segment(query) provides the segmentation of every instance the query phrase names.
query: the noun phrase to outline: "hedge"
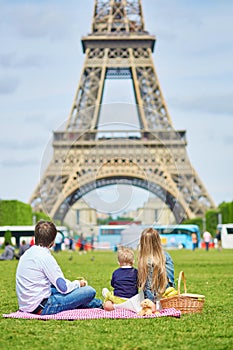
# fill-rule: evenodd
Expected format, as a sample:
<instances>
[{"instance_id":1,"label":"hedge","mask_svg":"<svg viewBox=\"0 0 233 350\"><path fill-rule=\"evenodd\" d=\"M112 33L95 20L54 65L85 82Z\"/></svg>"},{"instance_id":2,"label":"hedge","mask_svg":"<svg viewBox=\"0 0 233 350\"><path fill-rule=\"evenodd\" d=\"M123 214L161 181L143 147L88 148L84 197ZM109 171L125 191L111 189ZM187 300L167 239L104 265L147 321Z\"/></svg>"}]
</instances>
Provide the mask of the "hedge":
<instances>
[{"instance_id":1,"label":"hedge","mask_svg":"<svg viewBox=\"0 0 233 350\"><path fill-rule=\"evenodd\" d=\"M17 200L0 200L0 226L11 226L9 225L18 226L29 226L34 224L40 220L46 220L50 221L51 219L49 216L42 212L32 212L32 209L30 205L24 203Z\"/></svg>"},{"instance_id":2,"label":"hedge","mask_svg":"<svg viewBox=\"0 0 233 350\"><path fill-rule=\"evenodd\" d=\"M23 203L17 200L1 200L0 203L0 226L13 225L18 225L16 226L25 225L32 225L32 209L30 205L28 204Z\"/></svg>"}]
</instances>

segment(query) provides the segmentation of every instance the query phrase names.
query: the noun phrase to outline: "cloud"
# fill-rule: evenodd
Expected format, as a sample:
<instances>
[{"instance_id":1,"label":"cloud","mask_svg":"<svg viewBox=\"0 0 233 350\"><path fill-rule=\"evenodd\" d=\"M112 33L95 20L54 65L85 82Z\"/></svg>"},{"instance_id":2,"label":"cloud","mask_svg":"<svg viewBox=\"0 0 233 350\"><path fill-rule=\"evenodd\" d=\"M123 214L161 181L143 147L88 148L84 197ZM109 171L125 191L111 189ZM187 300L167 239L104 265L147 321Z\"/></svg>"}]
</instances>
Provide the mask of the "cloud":
<instances>
[{"instance_id":1,"label":"cloud","mask_svg":"<svg viewBox=\"0 0 233 350\"><path fill-rule=\"evenodd\" d=\"M18 57L17 53L13 52L9 52L11 53L1 54L0 57L0 65L4 68L26 68L39 67L43 65L45 61L45 57L43 55L39 54L29 54L22 57Z\"/></svg>"},{"instance_id":2,"label":"cloud","mask_svg":"<svg viewBox=\"0 0 233 350\"><path fill-rule=\"evenodd\" d=\"M222 95L221 93L218 95L199 95L183 96L183 98L175 97L170 98L170 106L174 108L178 108L184 110L201 112L206 113L211 113L217 115L228 115L232 117L233 112L232 93Z\"/></svg>"},{"instance_id":3,"label":"cloud","mask_svg":"<svg viewBox=\"0 0 233 350\"><path fill-rule=\"evenodd\" d=\"M26 138L29 136L27 135L23 135L22 131L20 136L12 135L11 137L4 140L3 137L4 137L3 135L0 141L0 147L3 151L3 149L8 150L14 150L14 152L17 152L23 150L30 151L34 149L39 148L44 144L44 140L42 138L36 137L32 137Z\"/></svg>"},{"instance_id":4,"label":"cloud","mask_svg":"<svg viewBox=\"0 0 233 350\"><path fill-rule=\"evenodd\" d=\"M36 124L41 125L43 123L49 123L48 118L49 117L45 114L37 113L39 114L32 113L34 114L32 114L25 116L23 121L27 124L31 124L34 125L32 124L38 125Z\"/></svg>"},{"instance_id":5,"label":"cloud","mask_svg":"<svg viewBox=\"0 0 233 350\"><path fill-rule=\"evenodd\" d=\"M2 167L11 168L25 167L28 166L35 165L39 162L37 160L33 159L7 159L9 160L4 160L0 162L0 163Z\"/></svg>"},{"instance_id":6,"label":"cloud","mask_svg":"<svg viewBox=\"0 0 233 350\"><path fill-rule=\"evenodd\" d=\"M233 145L233 139L232 134L230 135L226 135L224 138L224 143L227 145ZM232 150L233 152L233 149Z\"/></svg>"},{"instance_id":7,"label":"cloud","mask_svg":"<svg viewBox=\"0 0 233 350\"><path fill-rule=\"evenodd\" d=\"M2 125L1 131L0 144L0 149L11 152L16 153L23 151L26 152L33 152L31 151L41 149L48 141L48 132L41 132L44 128L36 127L31 126L33 125L28 125L24 123L20 124L15 122L14 124ZM1 157L5 156L5 152L1 152Z\"/></svg>"},{"instance_id":8,"label":"cloud","mask_svg":"<svg viewBox=\"0 0 233 350\"><path fill-rule=\"evenodd\" d=\"M42 2L24 1L26 3L9 1L9 5L7 1L3 7L2 5L0 19L3 25L10 27L9 34L13 34L17 33L18 37L28 39L28 40L33 39L47 38L51 40L60 41L74 34L72 28L75 23L75 14L70 9L70 2L68 7L66 2L56 2L50 1ZM69 21L70 19L70 25L67 25Z\"/></svg>"},{"instance_id":9,"label":"cloud","mask_svg":"<svg viewBox=\"0 0 233 350\"><path fill-rule=\"evenodd\" d=\"M14 53L12 52L13 53L1 54L0 55L0 66L3 66L1 67L6 68L11 67L15 65L15 51Z\"/></svg>"},{"instance_id":10,"label":"cloud","mask_svg":"<svg viewBox=\"0 0 233 350\"><path fill-rule=\"evenodd\" d=\"M18 78L16 77L10 76L0 77L0 94L13 94L18 88L20 82Z\"/></svg>"}]
</instances>

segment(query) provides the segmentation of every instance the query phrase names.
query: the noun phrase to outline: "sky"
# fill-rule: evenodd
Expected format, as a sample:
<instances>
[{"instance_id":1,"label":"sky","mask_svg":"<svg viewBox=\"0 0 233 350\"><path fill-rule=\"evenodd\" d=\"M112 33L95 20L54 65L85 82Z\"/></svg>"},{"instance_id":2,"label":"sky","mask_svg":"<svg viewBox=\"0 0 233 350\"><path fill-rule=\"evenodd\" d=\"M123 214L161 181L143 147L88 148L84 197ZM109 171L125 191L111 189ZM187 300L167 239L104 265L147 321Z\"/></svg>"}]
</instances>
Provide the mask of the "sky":
<instances>
[{"instance_id":1,"label":"sky","mask_svg":"<svg viewBox=\"0 0 233 350\"><path fill-rule=\"evenodd\" d=\"M47 155L48 144L51 140L53 131L58 129L67 120L79 81L84 60L80 38L91 32L91 24L95 0L0 0L0 199L16 199L27 203L36 187L44 171L43 163ZM190 161L216 205L233 200L233 83L233 23L232 19L233 5L232 0L142 0L143 11L146 30L155 35L157 39L153 55L154 63L164 97L175 129L186 130L188 144L187 149ZM127 97L127 84L120 88L117 95L110 96L109 91L104 97L106 103L122 102L131 104L131 97ZM143 199L142 190L137 190L134 195L139 199L134 199L129 206L129 210ZM115 190L111 193L117 198L119 194ZM104 190L101 196L105 197Z\"/></svg>"}]
</instances>

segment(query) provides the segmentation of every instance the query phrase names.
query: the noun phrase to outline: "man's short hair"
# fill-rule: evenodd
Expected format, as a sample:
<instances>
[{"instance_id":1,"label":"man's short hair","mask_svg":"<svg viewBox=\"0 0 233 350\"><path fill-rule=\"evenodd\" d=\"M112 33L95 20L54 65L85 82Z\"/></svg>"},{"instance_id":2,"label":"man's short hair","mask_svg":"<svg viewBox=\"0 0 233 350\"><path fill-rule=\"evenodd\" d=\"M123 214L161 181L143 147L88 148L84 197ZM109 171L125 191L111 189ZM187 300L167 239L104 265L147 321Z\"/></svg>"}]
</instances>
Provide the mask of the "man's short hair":
<instances>
[{"instance_id":1,"label":"man's short hair","mask_svg":"<svg viewBox=\"0 0 233 350\"><path fill-rule=\"evenodd\" d=\"M120 265L125 266L123 265L128 265L132 266L134 263L134 253L132 249L127 247L120 247L118 250L118 261Z\"/></svg>"},{"instance_id":2,"label":"man's short hair","mask_svg":"<svg viewBox=\"0 0 233 350\"><path fill-rule=\"evenodd\" d=\"M44 247L49 247L53 241L54 241L57 234L57 230L55 225L54 224L54 223L47 221L42 221L42 220L38 222L35 227L35 244Z\"/></svg>"}]
</instances>

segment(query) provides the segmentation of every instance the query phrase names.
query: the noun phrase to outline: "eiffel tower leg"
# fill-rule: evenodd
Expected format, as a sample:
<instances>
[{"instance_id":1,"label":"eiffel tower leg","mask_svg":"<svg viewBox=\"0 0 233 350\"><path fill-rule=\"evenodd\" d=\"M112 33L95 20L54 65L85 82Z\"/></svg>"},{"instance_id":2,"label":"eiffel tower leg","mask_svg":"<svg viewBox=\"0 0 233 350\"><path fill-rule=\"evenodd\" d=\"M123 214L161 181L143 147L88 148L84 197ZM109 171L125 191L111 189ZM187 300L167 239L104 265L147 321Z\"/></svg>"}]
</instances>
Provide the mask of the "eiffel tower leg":
<instances>
[{"instance_id":1,"label":"eiffel tower leg","mask_svg":"<svg viewBox=\"0 0 233 350\"><path fill-rule=\"evenodd\" d=\"M86 58L83 70L77 91L72 106L71 110L66 127L67 131L79 129L82 130L91 130L96 128L98 121L103 94L106 72L106 57L108 50L106 49L92 49L88 48L86 54Z\"/></svg>"}]
</instances>

